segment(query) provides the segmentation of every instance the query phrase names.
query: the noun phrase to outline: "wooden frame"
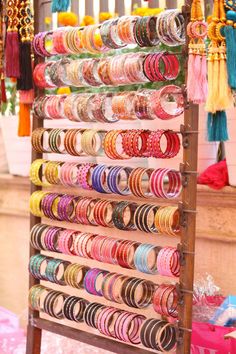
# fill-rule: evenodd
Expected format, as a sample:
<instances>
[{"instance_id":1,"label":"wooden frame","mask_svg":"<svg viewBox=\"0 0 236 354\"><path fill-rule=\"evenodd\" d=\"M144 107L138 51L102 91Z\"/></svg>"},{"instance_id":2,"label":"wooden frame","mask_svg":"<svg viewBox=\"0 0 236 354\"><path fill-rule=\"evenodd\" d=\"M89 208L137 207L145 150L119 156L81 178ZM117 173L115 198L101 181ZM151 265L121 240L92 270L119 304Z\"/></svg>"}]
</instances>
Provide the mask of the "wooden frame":
<instances>
[{"instance_id":1,"label":"wooden frame","mask_svg":"<svg viewBox=\"0 0 236 354\"><path fill-rule=\"evenodd\" d=\"M183 145L184 149L183 162L181 169L183 176L184 186L182 194L182 201L179 205L181 212L181 245L180 249L183 256L183 260L181 268L180 283L179 287L181 298L179 305L179 322L178 341L176 354L190 354L191 338L192 308L192 299L194 272L195 229L196 219L196 198L197 172L198 122L198 106L190 104L184 115L184 124L182 128ZM147 354L152 351L147 350L122 343L117 344L114 340L76 329L64 325L40 318L38 311L29 310L27 341L27 347L26 354L40 354L41 342L41 331L45 330L71 338L115 353L126 354ZM39 32L39 15L41 6L44 1L34 1L35 27L35 33ZM33 129L43 126L43 121L33 117ZM32 228L35 224L40 222L40 218L30 215L30 227ZM38 280L30 276L29 287L40 283ZM188 3L183 9L185 16L189 18L190 8ZM39 158L43 155L32 151L32 161ZM39 251L30 246L30 256L40 253ZM31 184L31 193L41 188ZM40 90L36 90L36 95L40 94ZM36 62L40 59L36 57ZM185 47L185 56L187 50Z\"/></svg>"}]
</instances>

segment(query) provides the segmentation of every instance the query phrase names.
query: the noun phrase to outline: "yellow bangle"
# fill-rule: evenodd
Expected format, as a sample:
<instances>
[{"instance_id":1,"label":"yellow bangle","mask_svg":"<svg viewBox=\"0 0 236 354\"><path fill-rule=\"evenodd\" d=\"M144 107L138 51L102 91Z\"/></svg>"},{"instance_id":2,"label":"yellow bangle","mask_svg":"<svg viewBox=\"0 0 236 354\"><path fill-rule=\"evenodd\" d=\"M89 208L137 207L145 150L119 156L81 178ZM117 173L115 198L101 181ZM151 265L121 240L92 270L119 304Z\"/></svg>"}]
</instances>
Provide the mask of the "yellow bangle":
<instances>
[{"instance_id":1,"label":"yellow bangle","mask_svg":"<svg viewBox=\"0 0 236 354\"><path fill-rule=\"evenodd\" d=\"M43 166L46 162L46 160L44 159L37 159L31 164L30 171L30 179L33 184L39 186L48 186L51 184L47 183L50 181L43 181L44 174L43 167Z\"/></svg>"},{"instance_id":2,"label":"yellow bangle","mask_svg":"<svg viewBox=\"0 0 236 354\"><path fill-rule=\"evenodd\" d=\"M43 217L43 213L41 209L41 202L43 198L44 197L49 193L42 191L35 191L30 197L30 212L34 215L39 217Z\"/></svg>"}]
</instances>

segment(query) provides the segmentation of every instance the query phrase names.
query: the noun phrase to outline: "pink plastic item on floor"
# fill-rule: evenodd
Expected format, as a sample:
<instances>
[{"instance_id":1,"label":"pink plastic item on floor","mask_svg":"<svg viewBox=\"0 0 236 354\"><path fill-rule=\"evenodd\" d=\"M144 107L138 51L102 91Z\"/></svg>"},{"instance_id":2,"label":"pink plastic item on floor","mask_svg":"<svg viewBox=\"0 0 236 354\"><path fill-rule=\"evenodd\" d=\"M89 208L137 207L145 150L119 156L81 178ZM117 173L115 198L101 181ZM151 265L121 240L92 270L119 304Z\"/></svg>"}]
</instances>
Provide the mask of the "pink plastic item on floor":
<instances>
[{"instance_id":1,"label":"pink plastic item on floor","mask_svg":"<svg viewBox=\"0 0 236 354\"><path fill-rule=\"evenodd\" d=\"M17 316L11 312L1 307L0 308L0 353L3 354L18 354L24 353L18 351L19 346L24 346L25 348L24 342L25 344L25 334L23 330L19 328L19 321Z\"/></svg>"}]
</instances>

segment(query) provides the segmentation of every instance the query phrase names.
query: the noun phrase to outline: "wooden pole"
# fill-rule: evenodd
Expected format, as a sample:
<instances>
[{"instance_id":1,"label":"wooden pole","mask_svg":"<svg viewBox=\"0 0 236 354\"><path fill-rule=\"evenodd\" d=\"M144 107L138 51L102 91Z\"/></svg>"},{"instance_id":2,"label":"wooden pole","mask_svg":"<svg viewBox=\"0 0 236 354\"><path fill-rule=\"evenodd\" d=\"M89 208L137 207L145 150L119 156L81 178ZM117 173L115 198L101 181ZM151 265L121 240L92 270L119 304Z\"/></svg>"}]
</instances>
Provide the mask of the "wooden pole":
<instances>
[{"instance_id":1,"label":"wooden pole","mask_svg":"<svg viewBox=\"0 0 236 354\"><path fill-rule=\"evenodd\" d=\"M195 245L196 223L196 208L197 186L197 172L198 150L198 125L199 109L198 105L190 103L189 108L185 110L184 117L184 130L182 135L183 141L183 186L181 210L182 215L181 226L181 241L183 256L183 263L181 267L180 281L180 293L182 296L178 311L179 317L179 334L180 336L176 353L179 354L190 354L191 342L192 314L193 282L194 284L194 261ZM186 20L186 26L189 19L191 1L184 6L182 10ZM185 48L185 63L184 67L187 80L187 61L188 41Z\"/></svg>"},{"instance_id":2,"label":"wooden pole","mask_svg":"<svg viewBox=\"0 0 236 354\"><path fill-rule=\"evenodd\" d=\"M42 330L34 326L34 319L39 318L39 312L32 310L29 307L28 312L28 318L27 337L27 341L26 354L40 354L41 342L41 334ZM39 22L39 16L41 8L41 1L34 1L34 30L35 34L39 32L40 23ZM43 120L37 119L37 117L33 117L33 121L32 128L33 130L43 126ZM35 216L30 213L30 229L36 224L41 222L41 218ZM29 275L29 289L34 285L39 284L39 280L35 279L32 275ZM42 158L42 154L35 152L32 148L32 163L36 159ZM31 188L30 190L31 194L37 190L40 190L41 188L31 183ZM34 248L30 245L30 257L34 255L40 252ZM35 65L40 60L39 57L35 56ZM39 95L39 90L35 87L35 96Z\"/></svg>"}]
</instances>

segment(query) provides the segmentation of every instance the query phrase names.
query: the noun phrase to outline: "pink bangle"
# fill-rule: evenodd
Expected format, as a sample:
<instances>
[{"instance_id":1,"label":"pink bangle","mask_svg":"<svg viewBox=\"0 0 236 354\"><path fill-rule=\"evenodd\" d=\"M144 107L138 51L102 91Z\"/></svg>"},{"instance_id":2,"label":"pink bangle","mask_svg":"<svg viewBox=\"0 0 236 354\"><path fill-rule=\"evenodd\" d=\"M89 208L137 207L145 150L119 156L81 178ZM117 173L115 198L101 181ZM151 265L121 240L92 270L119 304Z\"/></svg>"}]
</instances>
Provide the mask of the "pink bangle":
<instances>
[{"instance_id":1,"label":"pink bangle","mask_svg":"<svg viewBox=\"0 0 236 354\"><path fill-rule=\"evenodd\" d=\"M182 188L182 180L180 172L171 169L167 169L163 168L164 169L158 169L153 171L151 174L149 182L150 184L150 189L151 193L160 198L170 199L178 197L181 192ZM166 177L168 177L168 181L169 183L167 191L165 185L166 181Z\"/></svg>"},{"instance_id":2,"label":"pink bangle","mask_svg":"<svg viewBox=\"0 0 236 354\"><path fill-rule=\"evenodd\" d=\"M92 185L90 181L90 179L92 172L93 168L97 165L89 163L88 163L84 164L82 164L78 169L78 177L77 181L80 186L84 189L88 190L92 190L93 189Z\"/></svg>"},{"instance_id":3,"label":"pink bangle","mask_svg":"<svg viewBox=\"0 0 236 354\"><path fill-rule=\"evenodd\" d=\"M61 231L58 238L58 248L62 254L73 255L75 254L73 250L73 236L75 232L74 230L70 230L64 229L66 230Z\"/></svg>"},{"instance_id":4,"label":"pink bangle","mask_svg":"<svg viewBox=\"0 0 236 354\"><path fill-rule=\"evenodd\" d=\"M163 247L159 252L157 258L157 265L158 273L164 276L175 277L179 277L180 273L180 257L179 253L176 248L170 247Z\"/></svg>"},{"instance_id":5,"label":"pink bangle","mask_svg":"<svg viewBox=\"0 0 236 354\"><path fill-rule=\"evenodd\" d=\"M60 169L60 173L59 178L61 183L66 186L76 186L77 184L77 180L78 170L80 165L79 165L76 163L65 162Z\"/></svg>"}]
</instances>

